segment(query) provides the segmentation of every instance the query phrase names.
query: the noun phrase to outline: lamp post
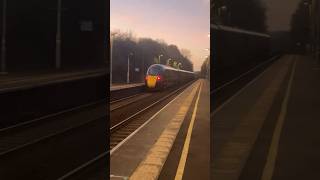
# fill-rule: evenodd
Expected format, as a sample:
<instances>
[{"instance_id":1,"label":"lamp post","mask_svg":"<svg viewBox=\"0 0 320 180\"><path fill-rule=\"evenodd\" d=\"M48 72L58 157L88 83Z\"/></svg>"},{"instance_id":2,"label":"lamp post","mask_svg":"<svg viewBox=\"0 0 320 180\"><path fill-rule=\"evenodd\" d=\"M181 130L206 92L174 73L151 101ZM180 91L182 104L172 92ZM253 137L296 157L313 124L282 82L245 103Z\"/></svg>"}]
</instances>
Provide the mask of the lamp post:
<instances>
[{"instance_id":1,"label":"lamp post","mask_svg":"<svg viewBox=\"0 0 320 180\"><path fill-rule=\"evenodd\" d=\"M308 25L310 26L307 27L308 31L307 33L309 33L308 39L306 40L305 45L309 45L304 47L304 48L308 48L306 50L312 54L312 51L313 47L312 49L313 44L312 39L312 33L313 35L312 30L313 32L312 23L313 25L312 16L312 9L311 2L306 0L307 1L303 1L305 2L303 3L306 8L306 18L309 23ZM311 49L310 51L310 47L311 45Z\"/></svg>"},{"instance_id":2,"label":"lamp post","mask_svg":"<svg viewBox=\"0 0 320 180\"><path fill-rule=\"evenodd\" d=\"M133 53L129 53L128 55L127 64L127 84L131 83L130 82L130 55L133 55Z\"/></svg>"},{"instance_id":3,"label":"lamp post","mask_svg":"<svg viewBox=\"0 0 320 180\"><path fill-rule=\"evenodd\" d=\"M208 48L204 49L209 52L209 56L208 54L205 58L206 64L206 78L210 81L210 49Z\"/></svg>"},{"instance_id":4,"label":"lamp post","mask_svg":"<svg viewBox=\"0 0 320 180\"><path fill-rule=\"evenodd\" d=\"M62 0L58 0L57 3L57 24L56 41L56 52L55 63L55 67L56 69L60 69L61 67L61 21L62 5Z\"/></svg>"},{"instance_id":5,"label":"lamp post","mask_svg":"<svg viewBox=\"0 0 320 180\"><path fill-rule=\"evenodd\" d=\"M160 54L158 57L159 61L159 64L161 64L160 58L164 55Z\"/></svg>"},{"instance_id":6,"label":"lamp post","mask_svg":"<svg viewBox=\"0 0 320 180\"><path fill-rule=\"evenodd\" d=\"M319 17L320 15L319 11L320 9L320 5L319 1L314 0L313 3L314 8L314 12L315 30L316 31L315 34L315 40L316 48L315 46L316 50L315 48L316 54L316 59L320 64L319 60L320 42L320 21L319 23L320 19Z\"/></svg>"},{"instance_id":7,"label":"lamp post","mask_svg":"<svg viewBox=\"0 0 320 180\"><path fill-rule=\"evenodd\" d=\"M3 0L3 6L2 23L2 29L1 46L1 72L0 72L1 74L5 74L7 73L6 70L6 24L7 16L6 18L7 14L6 12L7 8L7 0Z\"/></svg>"},{"instance_id":8,"label":"lamp post","mask_svg":"<svg viewBox=\"0 0 320 180\"><path fill-rule=\"evenodd\" d=\"M166 65L170 66L170 64L171 58L169 58L166 63L168 63Z\"/></svg>"},{"instance_id":9,"label":"lamp post","mask_svg":"<svg viewBox=\"0 0 320 180\"><path fill-rule=\"evenodd\" d=\"M113 53L112 55L113 51L113 37L111 34L110 43L110 88L112 85L112 63Z\"/></svg>"},{"instance_id":10,"label":"lamp post","mask_svg":"<svg viewBox=\"0 0 320 180\"><path fill-rule=\"evenodd\" d=\"M112 67L113 55L113 51L114 37L116 34L117 33L110 33L111 37L110 38L110 86L112 86Z\"/></svg>"}]
</instances>

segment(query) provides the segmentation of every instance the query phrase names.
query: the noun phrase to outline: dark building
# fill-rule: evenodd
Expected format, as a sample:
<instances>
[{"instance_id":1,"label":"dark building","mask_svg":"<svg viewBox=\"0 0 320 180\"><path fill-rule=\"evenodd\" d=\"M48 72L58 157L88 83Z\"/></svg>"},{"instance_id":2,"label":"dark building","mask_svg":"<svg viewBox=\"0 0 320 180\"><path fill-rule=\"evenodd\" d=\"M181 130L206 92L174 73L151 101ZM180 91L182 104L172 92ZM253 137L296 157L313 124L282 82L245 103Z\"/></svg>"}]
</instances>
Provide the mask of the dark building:
<instances>
[{"instance_id":1,"label":"dark building","mask_svg":"<svg viewBox=\"0 0 320 180\"><path fill-rule=\"evenodd\" d=\"M2 38L4 26L6 31L5 40L5 51L2 50L1 55L5 52L5 56L1 56L1 60L6 62L6 71L10 72L15 71L24 71L50 69L56 69L56 52L57 48L56 44L58 17L58 4L59 0L0 0L1 31L0 32ZM61 61L61 69L71 69L85 67L97 67L105 65L106 59L105 55L107 34L106 15L107 1L101 0L62 0L61 3ZM3 22L4 18L6 21L5 25Z\"/></svg>"},{"instance_id":2,"label":"dark building","mask_svg":"<svg viewBox=\"0 0 320 180\"><path fill-rule=\"evenodd\" d=\"M311 24L310 22L311 28L311 40L312 50L315 57L315 58L319 59L320 53L320 2L317 0L310 0L305 2L308 3L310 12Z\"/></svg>"}]
</instances>

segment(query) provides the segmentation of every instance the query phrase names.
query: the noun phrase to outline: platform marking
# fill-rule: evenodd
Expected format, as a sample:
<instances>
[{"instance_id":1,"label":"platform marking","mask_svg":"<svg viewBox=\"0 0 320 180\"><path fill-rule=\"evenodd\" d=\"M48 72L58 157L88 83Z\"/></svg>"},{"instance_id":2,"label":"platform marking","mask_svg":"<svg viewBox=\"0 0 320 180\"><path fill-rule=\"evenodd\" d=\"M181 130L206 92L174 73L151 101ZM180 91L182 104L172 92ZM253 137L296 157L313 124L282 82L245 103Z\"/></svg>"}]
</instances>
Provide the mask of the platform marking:
<instances>
[{"instance_id":1,"label":"platform marking","mask_svg":"<svg viewBox=\"0 0 320 180\"><path fill-rule=\"evenodd\" d=\"M193 87L191 86L196 86L197 81L195 82L194 82L179 94L167 104L163 107L151 117L137 129L132 133L128 136L122 141L115 146L115 147L111 149L110 153L110 157L111 156L124 144L129 140L143 128L148 124L159 114L171 104L183 94L187 89Z\"/></svg>"},{"instance_id":2,"label":"platform marking","mask_svg":"<svg viewBox=\"0 0 320 180\"><path fill-rule=\"evenodd\" d=\"M118 179L127 180L130 178L126 176L124 176L114 175L110 174L110 178L113 179Z\"/></svg>"},{"instance_id":3,"label":"platform marking","mask_svg":"<svg viewBox=\"0 0 320 180\"><path fill-rule=\"evenodd\" d=\"M286 75L290 75L290 69L292 68L293 62L291 56L283 60L285 60L270 67L270 71L267 73L273 76L278 78L272 78L268 77L262 80L267 80L267 85L255 99L252 103L248 104L242 104L250 107L246 113L238 119L239 123L230 133L230 137L222 141L226 141L222 145L220 153L217 156L212 167L212 179L239 179L240 176L252 150L252 148L257 138L263 124L268 114L276 96L280 89L282 83L284 82ZM237 118L237 116L232 116L231 118Z\"/></svg>"},{"instance_id":4,"label":"platform marking","mask_svg":"<svg viewBox=\"0 0 320 180\"><path fill-rule=\"evenodd\" d=\"M243 87L239 90L233 95L225 101L212 112L214 113L210 113L210 116L211 118L222 109L231 102L249 87L253 84L258 80L263 77L264 74L271 69L271 66L267 68L257 76L248 83Z\"/></svg>"},{"instance_id":5,"label":"platform marking","mask_svg":"<svg viewBox=\"0 0 320 180\"><path fill-rule=\"evenodd\" d=\"M186 162L189 150L190 145L191 137L193 130L195 120L198 106L199 101L201 92L202 90L202 86L203 84L201 83L197 98L195 104L195 105L191 119L191 121L189 125L187 134L183 148L183 150L180 159L178 167L175 178L175 180L182 180L184 172Z\"/></svg>"},{"instance_id":6,"label":"platform marking","mask_svg":"<svg viewBox=\"0 0 320 180\"><path fill-rule=\"evenodd\" d=\"M168 125L161 134L144 159L139 165L133 173L130 178L130 180L156 180L159 176L162 168L165 162L175 140L180 128L190 107L193 99L196 95L196 93L202 82L201 80L192 90L183 102L180 107L178 111Z\"/></svg>"},{"instance_id":7,"label":"platform marking","mask_svg":"<svg viewBox=\"0 0 320 180\"><path fill-rule=\"evenodd\" d=\"M295 60L292 71L290 77L285 96L283 101L281 105L281 109L276 126L274 132L269 150L267 159L263 172L261 180L271 180L273 175L276 160L277 156L279 143L280 141L280 137L285 118L287 113L289 97L290 97L292 85L293 83L293 79L295 72L296 68L297 60Z\"/></svg>"}]
</instances>

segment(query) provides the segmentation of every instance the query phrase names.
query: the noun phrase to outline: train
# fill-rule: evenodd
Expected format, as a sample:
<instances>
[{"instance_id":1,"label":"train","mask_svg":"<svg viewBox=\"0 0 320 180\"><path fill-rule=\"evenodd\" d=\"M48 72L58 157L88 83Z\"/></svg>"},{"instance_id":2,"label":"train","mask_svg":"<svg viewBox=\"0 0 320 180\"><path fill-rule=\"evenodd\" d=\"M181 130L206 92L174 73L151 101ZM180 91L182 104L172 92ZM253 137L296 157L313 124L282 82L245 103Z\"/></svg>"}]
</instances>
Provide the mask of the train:
<instances>
[{"instance_id":1,"label":"train","mask_svg":"<svg viewBox=\"0 0 320 180\"><path fill-rule=\"evenodd\" d=\"M147 89L152 90L159 90L164 89L170 87L188 82L196 78L196 76L194 72L188 71L172 68L172 67L160 64L152 64L148 69L145 78L145 85Z\"/></svg>"},{"instance_id":2,"label":"train","mask_svg":"<svg viewBox=\"0 0 320 180\"><path fill-rule=\"evenodd\" d=\"M270 48L271 36L267 34L255 32L237 28L227 26L219 25L211 25L211 31L213 31L213 39L214 59L215 59L213 68L215 69L224 68L255 61L262 61L268 58L270 54Z\"/></svg>"},{"instance_id":3,"label":"train","mask_svg":"<svg viewBox=\"0 0 320 180\"><path fill-rule=\"evenodd\" d=\"M210 52L213 58L211 62L211 66L213 69L211 72L211 78L214 82L210 84L212 89L221 85L231 80L255 66L270 58L272 56L271 51L271 37L269 34L250 31L238 28L215 24L211 24L212 44L210 48L214 50Z\"/></svg>"}]
</instances>

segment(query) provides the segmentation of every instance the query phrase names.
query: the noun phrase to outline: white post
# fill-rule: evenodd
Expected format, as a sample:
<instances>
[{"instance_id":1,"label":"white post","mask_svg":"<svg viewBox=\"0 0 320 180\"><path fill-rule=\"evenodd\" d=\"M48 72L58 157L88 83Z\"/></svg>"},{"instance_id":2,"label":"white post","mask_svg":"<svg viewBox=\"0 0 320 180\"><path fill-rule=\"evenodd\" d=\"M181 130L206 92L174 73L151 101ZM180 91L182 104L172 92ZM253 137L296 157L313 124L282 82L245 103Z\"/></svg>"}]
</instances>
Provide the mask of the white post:
<instances>
[{"instance_id":1,"label":"white post","mask_svg":"<svg viewBox=\"0 0 320 180\"><path fill-rule=\"evenodd\" d=\"M55 65L56 69L60 69L61 67L61 21L62 5L62 0L58 0L57 7L57 24L56 41L56 52Z\"/></svg>"},{"instance_id":2,"label":"white post","mask_svg":"<svg viewBox=\"0 0 320 180\"><path fill-rule=\"evenodd\" d=\"M129 66L130 62L130 54L128 55L127 64L127 84L131 83L130 82L130 70Z\"/></svg>"},{"instance_id":3,"label":"white post","mask_svg":"<svg viewBox=\"0 0 320 180\"><path fill-rule=\"evenodd\" d=\"M160 54L158 57L159 61L159 64L161 64L160 58L162 58L160 57L164 55Z\"/></svg>"},{"instance_id":4,"label":"white post","mask_svg":"<svg viewBox=\"0 0 320 180\"><path fill-rule=\"evenodd\" d=\"M167 59L167 64L165 65L170 66L170 64L171 58Z\"/></svg>"},{"instance_id":5,"label":"white post","mask_svg":"<svg viewBox=\"0 0 320 180\"><path fill-rule=\"evenodd\" d=\"M7 6L7 0L3 0L3 6L2 23L2 29L1 46L1 54L2 52L1 59L1 72L0 72L1 74L5 74L7 73L6 70L6 20L7 12L6 14Z\"/></svg>"},{"instance_id":6,"label":"white post","mask_svg":"<svg viewBox=\"0 0 320 180\"><path fill-rule=\"evenodd\" d=\"M113 37L111 34L111 39L110 44L111 42L110 47L110 88L112 85L112 63L113 53L112 55L113 51Z\"/></svg>"}]
</instances>

